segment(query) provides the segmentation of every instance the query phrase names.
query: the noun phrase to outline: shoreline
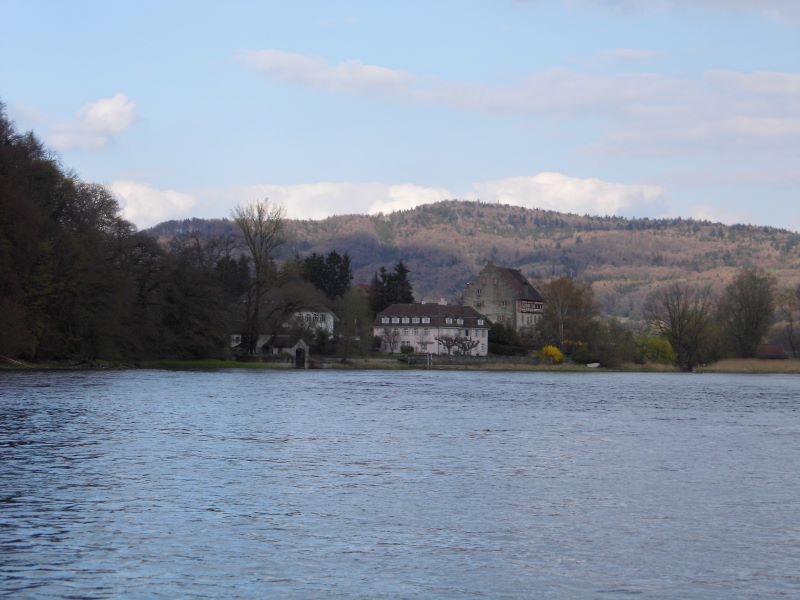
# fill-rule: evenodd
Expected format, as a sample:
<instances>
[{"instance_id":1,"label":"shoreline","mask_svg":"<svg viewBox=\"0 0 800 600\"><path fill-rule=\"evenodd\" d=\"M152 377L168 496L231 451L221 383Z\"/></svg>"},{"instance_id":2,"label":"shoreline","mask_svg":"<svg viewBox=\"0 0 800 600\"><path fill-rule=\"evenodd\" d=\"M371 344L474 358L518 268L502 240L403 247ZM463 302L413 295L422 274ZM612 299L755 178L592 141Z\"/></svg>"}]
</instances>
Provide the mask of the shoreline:
<instances>
[{"instance_id":1,"label":"shoreline","mask_svg":"<svg viewBox=\"0 0 800 600\"><path fill-rule=\"evenodd\" d=\"M475 364L435 364L430 367L405 364L393 357L370 357L366 358L353 358L344 363L337 359L316 361L307 370L313 371L374 370L397 371L475 371L498 372L600 373L682 373L677 368L661 364L647 364L641 365L629 363L616 368L590 368L580 364L545 365L537 364L512 364L500 362L491 362ZM58 362L31 363L19 361L9 364L0 364L0 372L141 370L210 371L235 369L256 370L297 370L285 363L247 362L214 359L176 360L161 360L141 361L137 363L108 361ZM767 359L724 359L715 363L698 367L693 373L697 374L800 374L800 359L771 360Z\"/></svg>"}]
</instances>

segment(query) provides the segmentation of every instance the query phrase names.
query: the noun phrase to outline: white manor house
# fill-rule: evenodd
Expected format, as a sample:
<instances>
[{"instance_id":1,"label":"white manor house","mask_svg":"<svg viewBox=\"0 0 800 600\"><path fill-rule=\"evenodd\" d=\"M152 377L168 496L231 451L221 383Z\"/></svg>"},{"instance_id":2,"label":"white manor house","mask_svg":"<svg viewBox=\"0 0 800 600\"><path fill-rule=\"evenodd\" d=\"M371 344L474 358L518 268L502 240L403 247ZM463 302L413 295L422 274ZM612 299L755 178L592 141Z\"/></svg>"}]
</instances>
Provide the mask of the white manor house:
<instances>
[{"instance_id":1,"label":"white manor house","mask_svg":"<svg viewBox=\"0 0 800 600\"><path fill-rule=\"evenodd\" d=\"M454 354L459 353L477 356L487 356L489 321L472 307L430 303L394 304L377 314L373 327L373 335L381 338L381 352L397 352L404 346L410 346L415 352L434 354Z\"/></svg>"}]
</instances>

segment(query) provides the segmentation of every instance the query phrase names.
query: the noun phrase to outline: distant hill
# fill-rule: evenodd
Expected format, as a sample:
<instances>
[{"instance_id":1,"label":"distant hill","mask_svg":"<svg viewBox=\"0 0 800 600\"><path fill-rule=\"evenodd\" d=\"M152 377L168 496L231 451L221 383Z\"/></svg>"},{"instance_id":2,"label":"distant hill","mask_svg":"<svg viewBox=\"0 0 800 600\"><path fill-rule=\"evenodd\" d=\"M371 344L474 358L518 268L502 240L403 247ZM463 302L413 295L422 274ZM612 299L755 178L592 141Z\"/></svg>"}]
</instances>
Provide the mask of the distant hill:
<instances>
[{"instance_id":1,"label":"distant hill","mask_svg":"<svg viewBox=\"0 0 800 600\"><path fill-rule=\"evenodd\" d=\"M512 206L452 200L385 215L355 215L337 216L318 221L287 221L290 240L282 249L279 258L333 250L350 253L356 282L368 282L379 268L402 259L408 265L416 296L422 299L455 298L487 261L520 269L534 284L565 274L590 283L606 312L623 317L638 317L645 297L658 286L672 281L686 281L721 288L730 280L738 267L748 265L760 266L774 274L781 285L800 284L800 234L775 228L744 225L727 226L719 223L682 219L638 219L586 216ZM194 219L161 223L148 232L166 242L177 233L198 230L202 235L237 234L236 226L228 219Z\"/></svg>"}]
</instances>

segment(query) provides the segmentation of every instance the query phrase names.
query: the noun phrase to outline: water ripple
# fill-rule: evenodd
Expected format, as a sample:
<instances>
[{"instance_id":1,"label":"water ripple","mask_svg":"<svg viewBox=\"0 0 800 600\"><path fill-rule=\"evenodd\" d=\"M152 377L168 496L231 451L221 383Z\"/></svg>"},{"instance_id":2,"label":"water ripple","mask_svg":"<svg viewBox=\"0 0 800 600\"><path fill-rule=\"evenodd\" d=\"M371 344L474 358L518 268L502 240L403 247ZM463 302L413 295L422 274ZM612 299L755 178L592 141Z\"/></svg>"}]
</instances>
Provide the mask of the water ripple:
<instances>
[{"instance_id":1,"label":"water ripple","mask_svg":"<svg viewBox=\"0 0 800 600\"><path fill-rule=\"evenodd\" d=\"M134 371L93 373L0 373L0 595L17 598L203 597L360 598L573 598L578 597L707 598L800 596L800 479L800 421L797 377L431 372L253 372L175 373Z\"/></svg>"}]
</instances>

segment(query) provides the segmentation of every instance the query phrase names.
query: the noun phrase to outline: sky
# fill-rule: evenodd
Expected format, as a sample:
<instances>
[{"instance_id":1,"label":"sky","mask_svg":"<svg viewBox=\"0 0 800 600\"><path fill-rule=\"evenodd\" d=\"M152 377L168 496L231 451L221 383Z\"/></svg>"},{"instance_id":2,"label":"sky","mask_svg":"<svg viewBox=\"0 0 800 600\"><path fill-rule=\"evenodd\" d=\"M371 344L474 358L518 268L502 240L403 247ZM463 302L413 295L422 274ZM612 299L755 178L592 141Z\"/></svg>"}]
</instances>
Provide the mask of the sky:
<instances>
[{"instance_id":1,"label":"sky","mask_svg":"<svg viewBox=\"0 0 800 600\"><path fill-rule=\"evenodd\" d=\"M124 216L143 229L166 219L229 216L236 205L266 198L285 207L290 218L317 219L334 214L387 213L445 199L461 198L586 214L638 217L687 217L800 229L800 0L433 0L396 3L373 1L88 1L0 0L4 24L0 42L0 99L19 130L34 130L80 178L106 185L120 202Z\"/></svg>"}]
</instances>

